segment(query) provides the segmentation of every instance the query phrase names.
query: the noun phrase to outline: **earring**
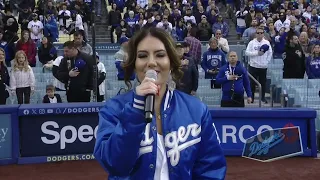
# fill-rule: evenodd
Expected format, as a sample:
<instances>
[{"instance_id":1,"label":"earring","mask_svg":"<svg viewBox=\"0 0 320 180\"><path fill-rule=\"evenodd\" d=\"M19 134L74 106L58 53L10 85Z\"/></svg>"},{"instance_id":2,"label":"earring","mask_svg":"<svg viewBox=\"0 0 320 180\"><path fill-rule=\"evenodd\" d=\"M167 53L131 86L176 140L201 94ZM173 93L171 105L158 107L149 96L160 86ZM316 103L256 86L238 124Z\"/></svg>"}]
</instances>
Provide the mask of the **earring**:
<instances>
[{"instance_id":1,"label":"earring","mask_svg":"<svg viewBox=\"0 0 320 180\"><path fill-rule=\"evenodd\" d=\"M173 81L171 73L171 69L170 71L167 83L168 87L169 90L173 91L176 87L176 83Z\"/></svg>"}]
</instances>

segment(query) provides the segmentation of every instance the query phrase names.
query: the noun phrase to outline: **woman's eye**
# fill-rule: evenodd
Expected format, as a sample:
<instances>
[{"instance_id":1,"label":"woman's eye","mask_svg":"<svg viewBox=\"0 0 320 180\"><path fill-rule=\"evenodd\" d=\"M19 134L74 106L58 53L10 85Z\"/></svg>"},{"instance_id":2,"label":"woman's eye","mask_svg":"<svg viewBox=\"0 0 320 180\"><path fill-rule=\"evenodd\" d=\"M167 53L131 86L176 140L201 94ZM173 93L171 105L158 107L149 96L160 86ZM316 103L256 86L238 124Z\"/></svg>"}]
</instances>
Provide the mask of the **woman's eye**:
<instances>
[{"instance_id":1,"label":"woman's eye","mask_svg":"<svg viewBox=\"0 0 320 180\"><path fill-rule=\"evenodd\" d=\"M148 56L144 54L140 54L139 53L138 58L143 59L141 58L146 58Z\"/></svg>"},{"instance_id":2,"label":"woman's eye","mask_svg":"<svg viewBox=\"0 0 320 180\"><path fill-rule=\"evenodd\" d=\"M166 56L164 55L166 54L157 54L157 57L161 58Z\"/></svg>"}]
</instances>

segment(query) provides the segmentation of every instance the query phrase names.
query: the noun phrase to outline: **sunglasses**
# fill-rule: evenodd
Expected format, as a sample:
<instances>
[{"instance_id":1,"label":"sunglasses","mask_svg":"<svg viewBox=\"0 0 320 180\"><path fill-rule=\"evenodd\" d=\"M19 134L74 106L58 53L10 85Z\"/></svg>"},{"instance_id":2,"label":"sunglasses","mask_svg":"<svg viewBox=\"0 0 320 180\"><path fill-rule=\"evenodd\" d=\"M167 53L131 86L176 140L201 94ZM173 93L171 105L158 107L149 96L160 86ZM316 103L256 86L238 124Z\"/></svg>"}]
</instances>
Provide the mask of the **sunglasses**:
<instances>
[{"instance_id":1,"label":"sunglasses","mask_svg":"<svg viewBox=\"0 0 320 180\"><path fill-rule=\"evenodd\" d=\"M256 34L265 34L262 32L256 32Z\"/></svg>"}]
</instances>

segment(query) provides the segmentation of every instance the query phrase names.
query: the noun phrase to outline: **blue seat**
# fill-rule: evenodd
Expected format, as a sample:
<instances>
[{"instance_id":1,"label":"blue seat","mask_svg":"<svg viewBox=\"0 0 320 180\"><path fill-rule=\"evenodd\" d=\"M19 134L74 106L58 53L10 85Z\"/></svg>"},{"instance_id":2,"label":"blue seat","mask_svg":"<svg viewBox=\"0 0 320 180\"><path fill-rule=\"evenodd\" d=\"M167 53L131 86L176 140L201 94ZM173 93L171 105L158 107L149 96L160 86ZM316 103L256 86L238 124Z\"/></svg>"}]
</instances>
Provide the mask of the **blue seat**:
<instances>
[{"instance_id":1,"label":"blue seat","mask_svg":"<svg viewBox=\"0 0 320 180\"><path fill-rule=\"evenodd\" d=\"M320 87L320 79L309 79L308 82L308 87L311 88L315 88L319 89Z\"/></svg>"},{"instance_id":2,"label":"blue seat","mask_svg":"<svg viewBox=\"0 0 320 180\"><path fill-rule=\"evenodd\" d=\"M273 64L283 64L283 59L282 59L276 58L278 59L273 59Z\"/></svg>"}]
</instances>

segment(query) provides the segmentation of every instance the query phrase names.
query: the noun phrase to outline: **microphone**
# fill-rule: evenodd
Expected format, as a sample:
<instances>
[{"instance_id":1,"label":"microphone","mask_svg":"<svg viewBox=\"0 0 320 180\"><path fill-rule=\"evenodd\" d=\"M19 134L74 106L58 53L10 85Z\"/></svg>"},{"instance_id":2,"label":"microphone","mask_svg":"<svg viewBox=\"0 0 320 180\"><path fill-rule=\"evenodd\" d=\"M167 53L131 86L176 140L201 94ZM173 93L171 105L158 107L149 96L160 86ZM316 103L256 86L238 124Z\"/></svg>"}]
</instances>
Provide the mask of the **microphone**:
<instances>
[{"instance_id":1,"label":"microphone","mask_svg":"<svg viewBox=\"0 0 320 180\"><path fill-rule=\"evenodd\" d=\"M153 117L154 103L155 95L153 94L148 94L146 97L144 110L145 112L145 119L147 123L150 123L152 121ZM155 70L148 70L146 73L146 77L156 80L157 80L157 74Z\"/></svg>"}]
</instances>

